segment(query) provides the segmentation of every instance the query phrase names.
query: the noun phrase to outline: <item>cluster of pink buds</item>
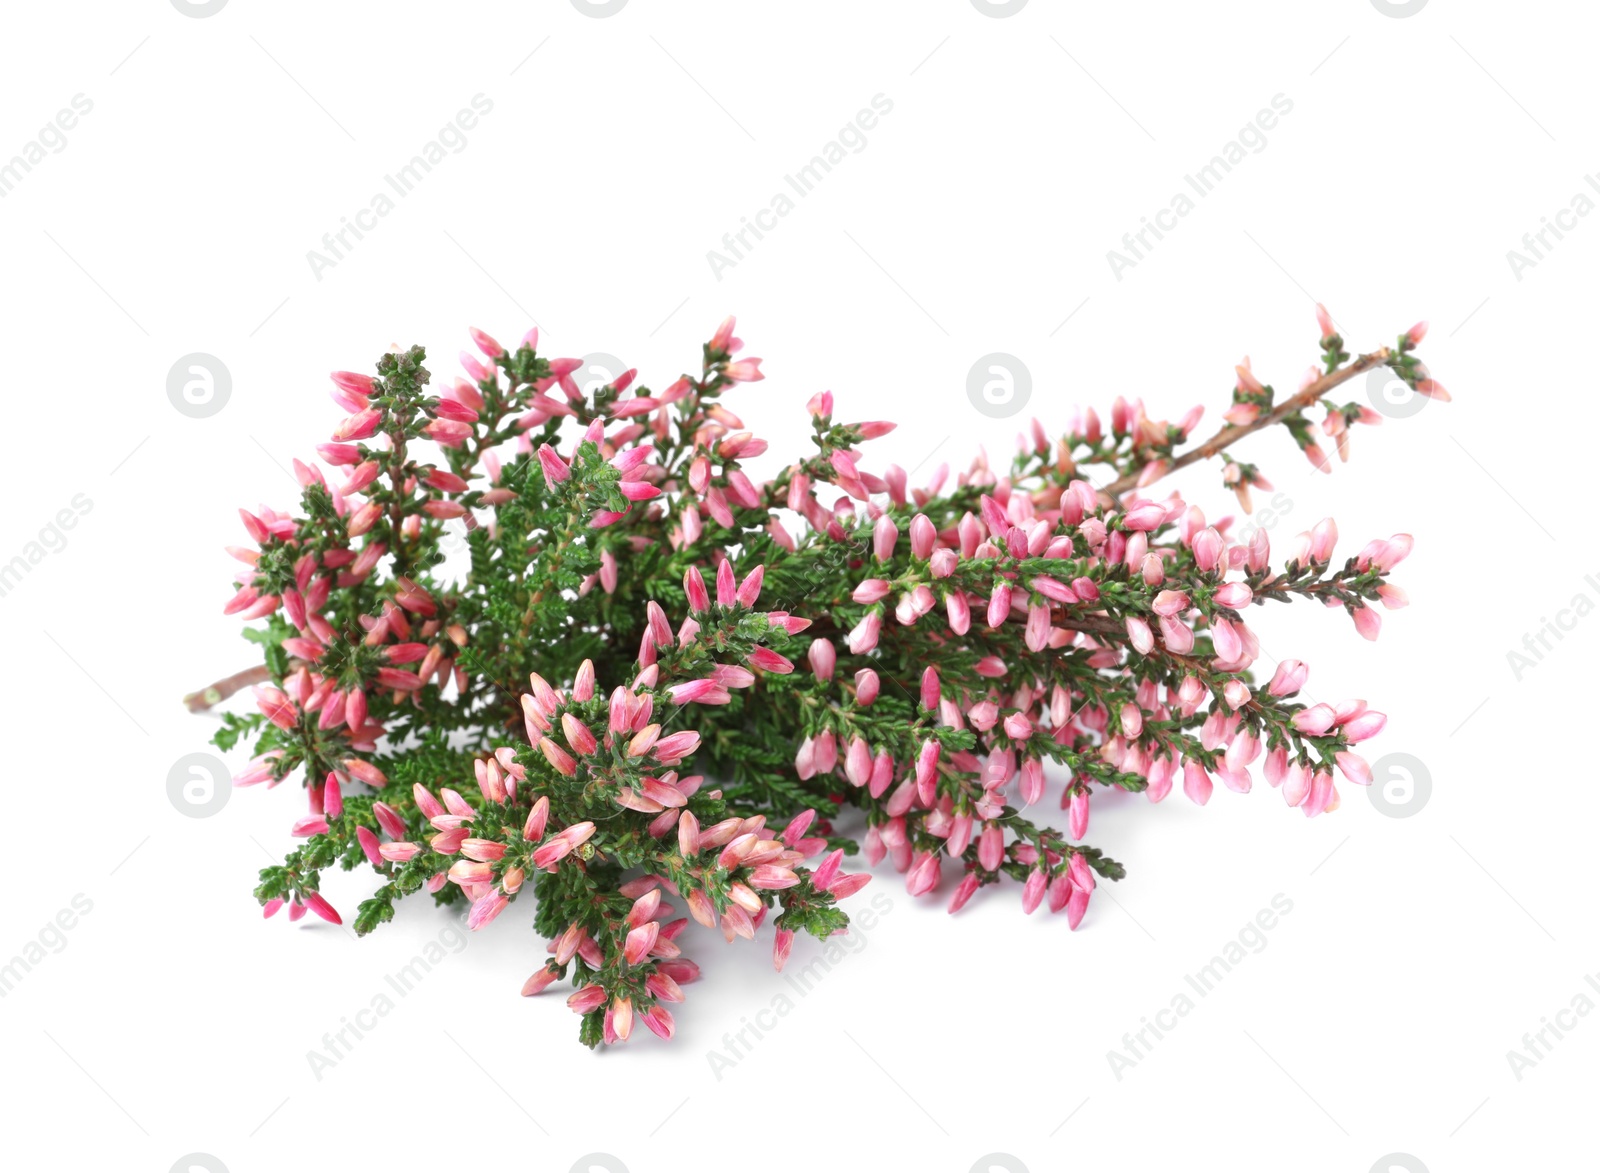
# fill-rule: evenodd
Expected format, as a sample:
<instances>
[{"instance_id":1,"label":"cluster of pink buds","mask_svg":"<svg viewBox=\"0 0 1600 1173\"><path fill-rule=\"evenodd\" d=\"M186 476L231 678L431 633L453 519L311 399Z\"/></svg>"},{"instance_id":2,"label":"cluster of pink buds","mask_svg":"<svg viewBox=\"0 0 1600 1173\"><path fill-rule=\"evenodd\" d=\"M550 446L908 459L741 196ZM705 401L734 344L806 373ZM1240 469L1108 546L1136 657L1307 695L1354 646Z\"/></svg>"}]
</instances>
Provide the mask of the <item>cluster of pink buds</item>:
<instances>
[{"instance_id":1,"label":"cluster of pink buds","mask_svg":"<svg viewBox=\"0 0 1600 1173\"><path fill-rule=\"evenodd\" d=\"M1365 640L1408 598L1388 577L1412 550L1408 534L1373 540L1339 563L1331 518L1273 548L1267 535L1158 487L1169 474L1210 458L1242 511L1273 485L1234 445L1280 426L1314 467L1332 471L1324 440L1346 461L1352 427L1382 422L1369 407L1334 400L1340 385L1381 367L1431 401L1450 397L1416 356L1425 324L1357 358L1318 306L1320 361L1283 397L1242 359L1217 433L1198 440L1202 406L1168 420L1136 396L1072 413L1062 434L1032 421L1008 466L981 455L960 473L943 466L920 488L895 464L875 465L864 446L893 432L892 422L837 420L831 390L804 401L812 449L766 476L752 464L769 451L724 399L767 375L726 320L703 346L701 368L652 391L631 368L602 386L579 386L580 360L542 356L536 329L510 349L475 328L458 377L435 390L420 348L383 355L374 374L335 373L332 396L347 416L317 453L329 469L296 462L302 508L243 513L250 540L227 612L258 624L266 662L199 694L201 706L253 682L258 712L226 721L219 745L255 738L239 786L302 777L310 807L289 829L297 845L256 889L265 910L339 917L319 891L327 868L369 865L381 882L354 919L362 934L391 919L395 900L419 891L466 906L471 929L528 908L549 955L522 987L530 995L566 979L585 1044L626 1041L637 1022L670 1039L683 988L701 972L682 950L703 929L734 943L770 932L778 968L801 939L849 931L844 902L872 878L842 867L859 842L869 868L888 860L910 893L961 910L993 884L1014 880L1025 913L1046 905L1078 929L1100 881L1122 879L1123 866L1087 842L1093 803L1109 788L1208 803L1216 785L1247 793L1257 772L1309 818L1339 808L1338 782L1371 784L1361 747L1387 720L1358 698L1330 705L1305 695L1307 665L1287 658L1263 681L1250 607L1305 598L1345 612Z\"/></svg>"}]
</instances>

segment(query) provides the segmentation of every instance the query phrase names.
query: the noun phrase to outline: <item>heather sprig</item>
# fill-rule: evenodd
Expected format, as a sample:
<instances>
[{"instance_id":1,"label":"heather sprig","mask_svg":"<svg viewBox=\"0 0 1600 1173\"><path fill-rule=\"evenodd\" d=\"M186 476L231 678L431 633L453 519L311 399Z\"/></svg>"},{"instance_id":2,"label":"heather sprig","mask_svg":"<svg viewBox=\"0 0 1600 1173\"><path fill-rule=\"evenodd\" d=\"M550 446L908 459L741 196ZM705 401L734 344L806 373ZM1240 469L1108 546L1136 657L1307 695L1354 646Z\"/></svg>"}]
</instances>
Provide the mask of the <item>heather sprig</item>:
<instances>
[{"instance_id":1,"label":"heather sprig","mask_svg":"<svg viewBox=\"0 0 1600 1173\"><path fill-rule=\"evenodd\" d=\"M421 347L382 356L374 374L335 373L333 397L347 414L311 465L296 461L300 508L241 511L251 545L229 549L244 566L225 611L250 621L265 662L189 698L201 709L252 683L258 712L226 719L217 744L255 743L238 786L301 778L310 809L290 829L305 842L262 875L256 894L268 915L340 917L319 890L325 869L371 866L381 882L354 918L363 935L393 917L395 900L426 889L438 902L469 901L468 927L480 929L526 898L549 955L523 986L528 995L566 979L585 1044L627 1040L636 1022L670 1039L673 1005L699 970L681 951L689 918L733 941L773 929L773 960L781 969L797 935L846 931L845 901L871 877L841 870L847 854L891 860L914 896L946 888L952 913L1002 878L1019 882L1025 912L1046 904L1078 928L1099 880L1123 878L1123 866L1085 843L1093 799L1112 786L1160 802L1179 781L1191 801L1253 788L1255 766L1290 805L1313 817L1339 806L1335 775L1365 786L1372 773L1355 748L1386 724L1364 701L1304 704L1305 664L1285 659L1264 683L1252 671L1260 646L1245 617L1251 605L1307 599L1345 611L1365 639L1407 598L1388 576L1412 548L1407 534L1373 541L1339 564L1331 519L1294 538L1276 566L1265 530L1243 537L1176 494L1147 495L1168 473L1210 458L1246 513L1266 476L1229 450L1241 438L1280 424L1317 469L1332 471L1316 428L1348 459L1351 428L1383 417L1329 396L1359 373L1387 365L1417 394L1449 399L1415 355L1426 326L1354 359L1319 306L1321 360L1284 399L1241 361L1220 431L1196 444L1199 406L1172 423L1119 396L1105 424L1093 409L1076 412L1059 435L1033 422L1008 467L941 468L919 489L892 463L874 470L862 449L894 425L837 419L831 391L809 400L810 449L763 482L745 468L768 450L727 403L731 393L764 377L726 321L703 347L700 368L652 392L631 370L598 388L579 387L580 360L543 356L535 330L511 350L476 329L459 376L435 392ZM1067 814L1063 829L1037 815L1052 786Z\"/></svg>"}]
</instances>

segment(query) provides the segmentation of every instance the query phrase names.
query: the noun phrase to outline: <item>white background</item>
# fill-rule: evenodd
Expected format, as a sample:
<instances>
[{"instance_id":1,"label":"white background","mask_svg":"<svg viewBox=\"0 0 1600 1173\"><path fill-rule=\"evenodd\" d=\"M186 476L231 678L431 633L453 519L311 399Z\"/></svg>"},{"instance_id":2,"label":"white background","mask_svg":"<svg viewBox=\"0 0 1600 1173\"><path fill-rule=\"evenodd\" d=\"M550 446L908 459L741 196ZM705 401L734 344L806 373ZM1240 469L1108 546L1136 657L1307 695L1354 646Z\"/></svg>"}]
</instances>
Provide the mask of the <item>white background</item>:
<instances>
[{"instance_id":1,"label":"white background","mask_svg":"<svg viewBox=\"0 0 1600 1173\"><path fill-rule=\"evenodd\" d=\"M636 1173L707 1166L967 1170L986 1153L1008 1169L1204 1167L1362 1171L1398 1151L1430 1171L1566 1166L1593 1106L1600 1024L1592 1015L1517 1079L1506 1056L1600 972L1587 857L1598 803L1579 721L1600 622L1583 620L1519 682L1506 654L1580 592L1600 602L1591 513L1593 267L1600 228L1585 220L1518 281L1505 253L1584 188L1596 130L1587 8L1439 2L1400 20L1363 1L1152 5L1032 3L1000 20L961 0L790 5L633 3L601 20L562 0L451 5L234 2L203 20L146 2L11 7L0 92L0 160L20 150L80 92L94 108L0 203L7 378L2 562L22 553L79 493L93 506L4 598L9 888L0 912L0 959L22 951L80 893L93 907L0 1002L7 1149L18 1168L163 1170L193 1152L234 1173L373 1162L562 1170L593 1151ZM1342 810L1309 823L1273 793L1097 803L1089 839L1128 865L1127 881L1102 887L1080 932L990 889L959 918L909 897L886 864L870 889L893 905L850 955L719 1082L707 1053L782 992L766 948L695 937L688 952L705 966L669 1047L646 1035L606 1055L582 1051L560 996L516 997L542 950L512 915L450 957L319 1082L306 1058L450 920L418 901L368 941L319 923L262 922L249 890L304 803L297 788L236 793L215 817L189 818L167 798L168 771L215 728L177 704L183 693L251 662L225 601L239 506L297 500L286 469L335 423L324 374L419 341L448 372L471 323L511 341L536 319L553 354L616 353L658 386L698 362L698 346L728 311L770 376L733 402L783 461L800 439L806 397L833 388L843 417L900 420L872 457L919 469L1008 449L1020 422L976 413L964 385L977 356L1003 350L1032 371L1034 410L1056 428L1071 404L1138 395L1169 418L1202 401L1213 429L1240 354L1283 388L1316 357L1312 299L1324 301L1361 350L1431 317L1424 357L1457 399L1357 433L1352 464L1318 476L1278 431L1247 446L1292 505L1275 539L1337 515L1343 556L1370 537L1414 532L1417 554L1395 575L1414 600L1368 645L1341 614L1302 605L1255 619L1268 652L1311 661L1313 697L1362 696L1393 718L1369 756L1410 754L1432 779L1426 806L1396 820L1346 786ZM1115 278L1105 256L1280 93L1294 110L1142 263ZM345 260L315 276L307 256L479 92L494 110ZM705 257L881 92L894 111L740 264L716 277ZM1265 942L1120 1080L1106 1058L1280 892L1294 904ZM217 356L232 375L224 409L197 420L168 401L168 369L191 351ZM1181 483L1216 515L1230 510L1213 468ZM372 879L339 873L326 890L348 914Z\"/></svg>"}]
</instances>

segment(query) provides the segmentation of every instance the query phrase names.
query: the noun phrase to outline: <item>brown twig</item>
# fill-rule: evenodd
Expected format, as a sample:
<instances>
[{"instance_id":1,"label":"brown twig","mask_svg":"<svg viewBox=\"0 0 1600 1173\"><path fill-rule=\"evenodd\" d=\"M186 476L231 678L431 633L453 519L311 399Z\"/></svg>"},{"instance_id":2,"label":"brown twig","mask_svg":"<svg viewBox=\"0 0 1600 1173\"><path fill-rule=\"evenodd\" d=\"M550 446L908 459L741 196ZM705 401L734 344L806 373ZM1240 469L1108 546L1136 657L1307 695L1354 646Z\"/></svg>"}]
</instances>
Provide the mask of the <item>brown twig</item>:
<instances>
[{"instance_id":1,"label":"brown twig","mask_svg":"<svg viewBox=\"0 0 1600 1173\"><path fill-rule=\"evenodd\" d=\"M239 671L183 698L183 702L190 712L202 712L221 702L243 688L269 680L271 676L270 668L263 664Z\"/></svg>"},{"instance_id":2,"label":"brown twig","mask_svg":"<svg viewBox=\"0 0 1600 1173\"><path fill-rule=\"evenodd\" d=\"M1313 404L1334 388L1361 373L1387 362L1393 355L1390 348L1385 347L1359 357L1347 365L1320 377L1296 394L1250 424L1225 426L1210 439L1176 458L1160 475L1165 476L1196 462L1217 455L1230 445L1250 434L1278 423L1288 416ZM1102 491L1114 497L1137 486L1140 474L1136 472L1117 479Z\"/></svg>"}]
</instances>

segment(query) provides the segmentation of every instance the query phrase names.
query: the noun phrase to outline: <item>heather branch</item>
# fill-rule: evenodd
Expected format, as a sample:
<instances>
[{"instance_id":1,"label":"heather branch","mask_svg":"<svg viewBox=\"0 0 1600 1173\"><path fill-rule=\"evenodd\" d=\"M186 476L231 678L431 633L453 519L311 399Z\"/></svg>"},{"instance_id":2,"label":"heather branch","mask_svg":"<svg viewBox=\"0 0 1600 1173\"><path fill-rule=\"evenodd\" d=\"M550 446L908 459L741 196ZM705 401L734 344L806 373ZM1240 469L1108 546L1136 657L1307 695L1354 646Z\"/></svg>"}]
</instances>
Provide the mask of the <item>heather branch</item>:
<instances>
[{"instance_id":1,"label":"heather branch","mask_svg":"<svg viewBox=\"0 0 1600 1173\"><path fill-rule=\"evenodd\" d=\"M271 670L265 663L238 671L184 697L183 702L188 711L196 713L205 711L229 698L241 689L270 680L272 676Z\"/></svg>"},{"instance_id":2,"label":"heather branch","mask_svg":"<svg viewBox=\"0 0 1600 1173\"><path fill-rule=\"evenodd\" d=\"M582 362L539 356L535 330L511 353L477 330L460 379L433 398L421 348L380 358L377 377L337 372L335 399L351 413L318 455L348 478L338 488L297 460L303 514L243 514L256 548L231 551L250 567L226 610L252 621L267 662L185 698L198 711L253 683L259 715L225 718L219 747L259 734L239 786L302 776L311 809L292 828L301 843L257 887L266 910L340 918L318 891L323 868L369 863L383 883L355 917L361 934L391 918L395 899L422 892L471 903L468 927L482 928L518 899L552 954L528 980L525 995L567 978L585 1044L626 1040L636 1020L670 1038L671 1004L699 971L675 942L684 927L663 897L687 900L689 916L733 941L774 925L773 962L781 969L797 930L825 938L848 923L841 903L871 878L838 871L855 846L828 821L845 804L865 813L868 862L889 858L915 896L958 874L951 912L1002 877L1020 882L1025 912L1047 905L1078 927L1098 877L1121 879L1121 866L1086 843L1091 796L1113 786L1162 801L1179 773L1193 802L1209 800L1213 776L1243 791L1263 750L1266 779L1308 816L1337 808L1334 769L1358 785L1372 780L1355 748L1386 721L1359 701L1303 704L1304 664L1289 659L1259 685L1247 604L1305 599L1342 606L1369 640L1381 623L1370 604L1405 605L1386 575L1411 549L1406 535L1373 542L1334 572L1332 521L1296 537L1278 573L1264 531L1239 539L1182 499L1119 501L1124 493L1278 423L1317 461L1305 409L1358 373L1385 363L1421 394L1448 398L1411 354L1425 327L1353 362L1321 311L1323 373L1282 404L1242 366L1228 427L1176 458L1200 411L1175 426L1119 399L1105 435L1096 417L1055 445L1039 425L1009 474L980 458L946 487L944 469L919 490L892 464L875 476L859 449L894 425L836 422L831 391L807 403L813 449L760 485L742 467L767 449L722 402L723 393L763 376L725 322L703 349L702 372L652 394L628 373L587 394L571 380ZM1347 455L1349 424L1376 422L1364 407L1330 405L1322 428ZM1047 761L1057 764L1064 831L1026 811L1045 798ZM466 574L445 577L446 520L466 525ZM1118 474L1106 493L1077 478L1073 455ZM1246 502L1255 467L1231 463L1223 479ZM425 440L444 447L443 469L417 451Z\"/></svg>"},{"instance_id":3,"label":"heather branch","mask_svg":"<svg viewBox=\"0 0 1600 1173\"><path fill-rule=\"evenodd\" d=\"M1315 379L1302 390L1249 424L1241 425L1226 425L1208 440L1182 454L1165 467L1160 475L1164 477L1194 463L1217 455L1234 443L1253 433L1277 424L1314 404L1334 388L1363 372L1388 362L1394 355L1390 347L1384 347L1359 357L1350 363ZM1122 476L1103 488L1103 492L1114 497L1139 486L1140 472Z\"/></svg>"}]
</instances>

